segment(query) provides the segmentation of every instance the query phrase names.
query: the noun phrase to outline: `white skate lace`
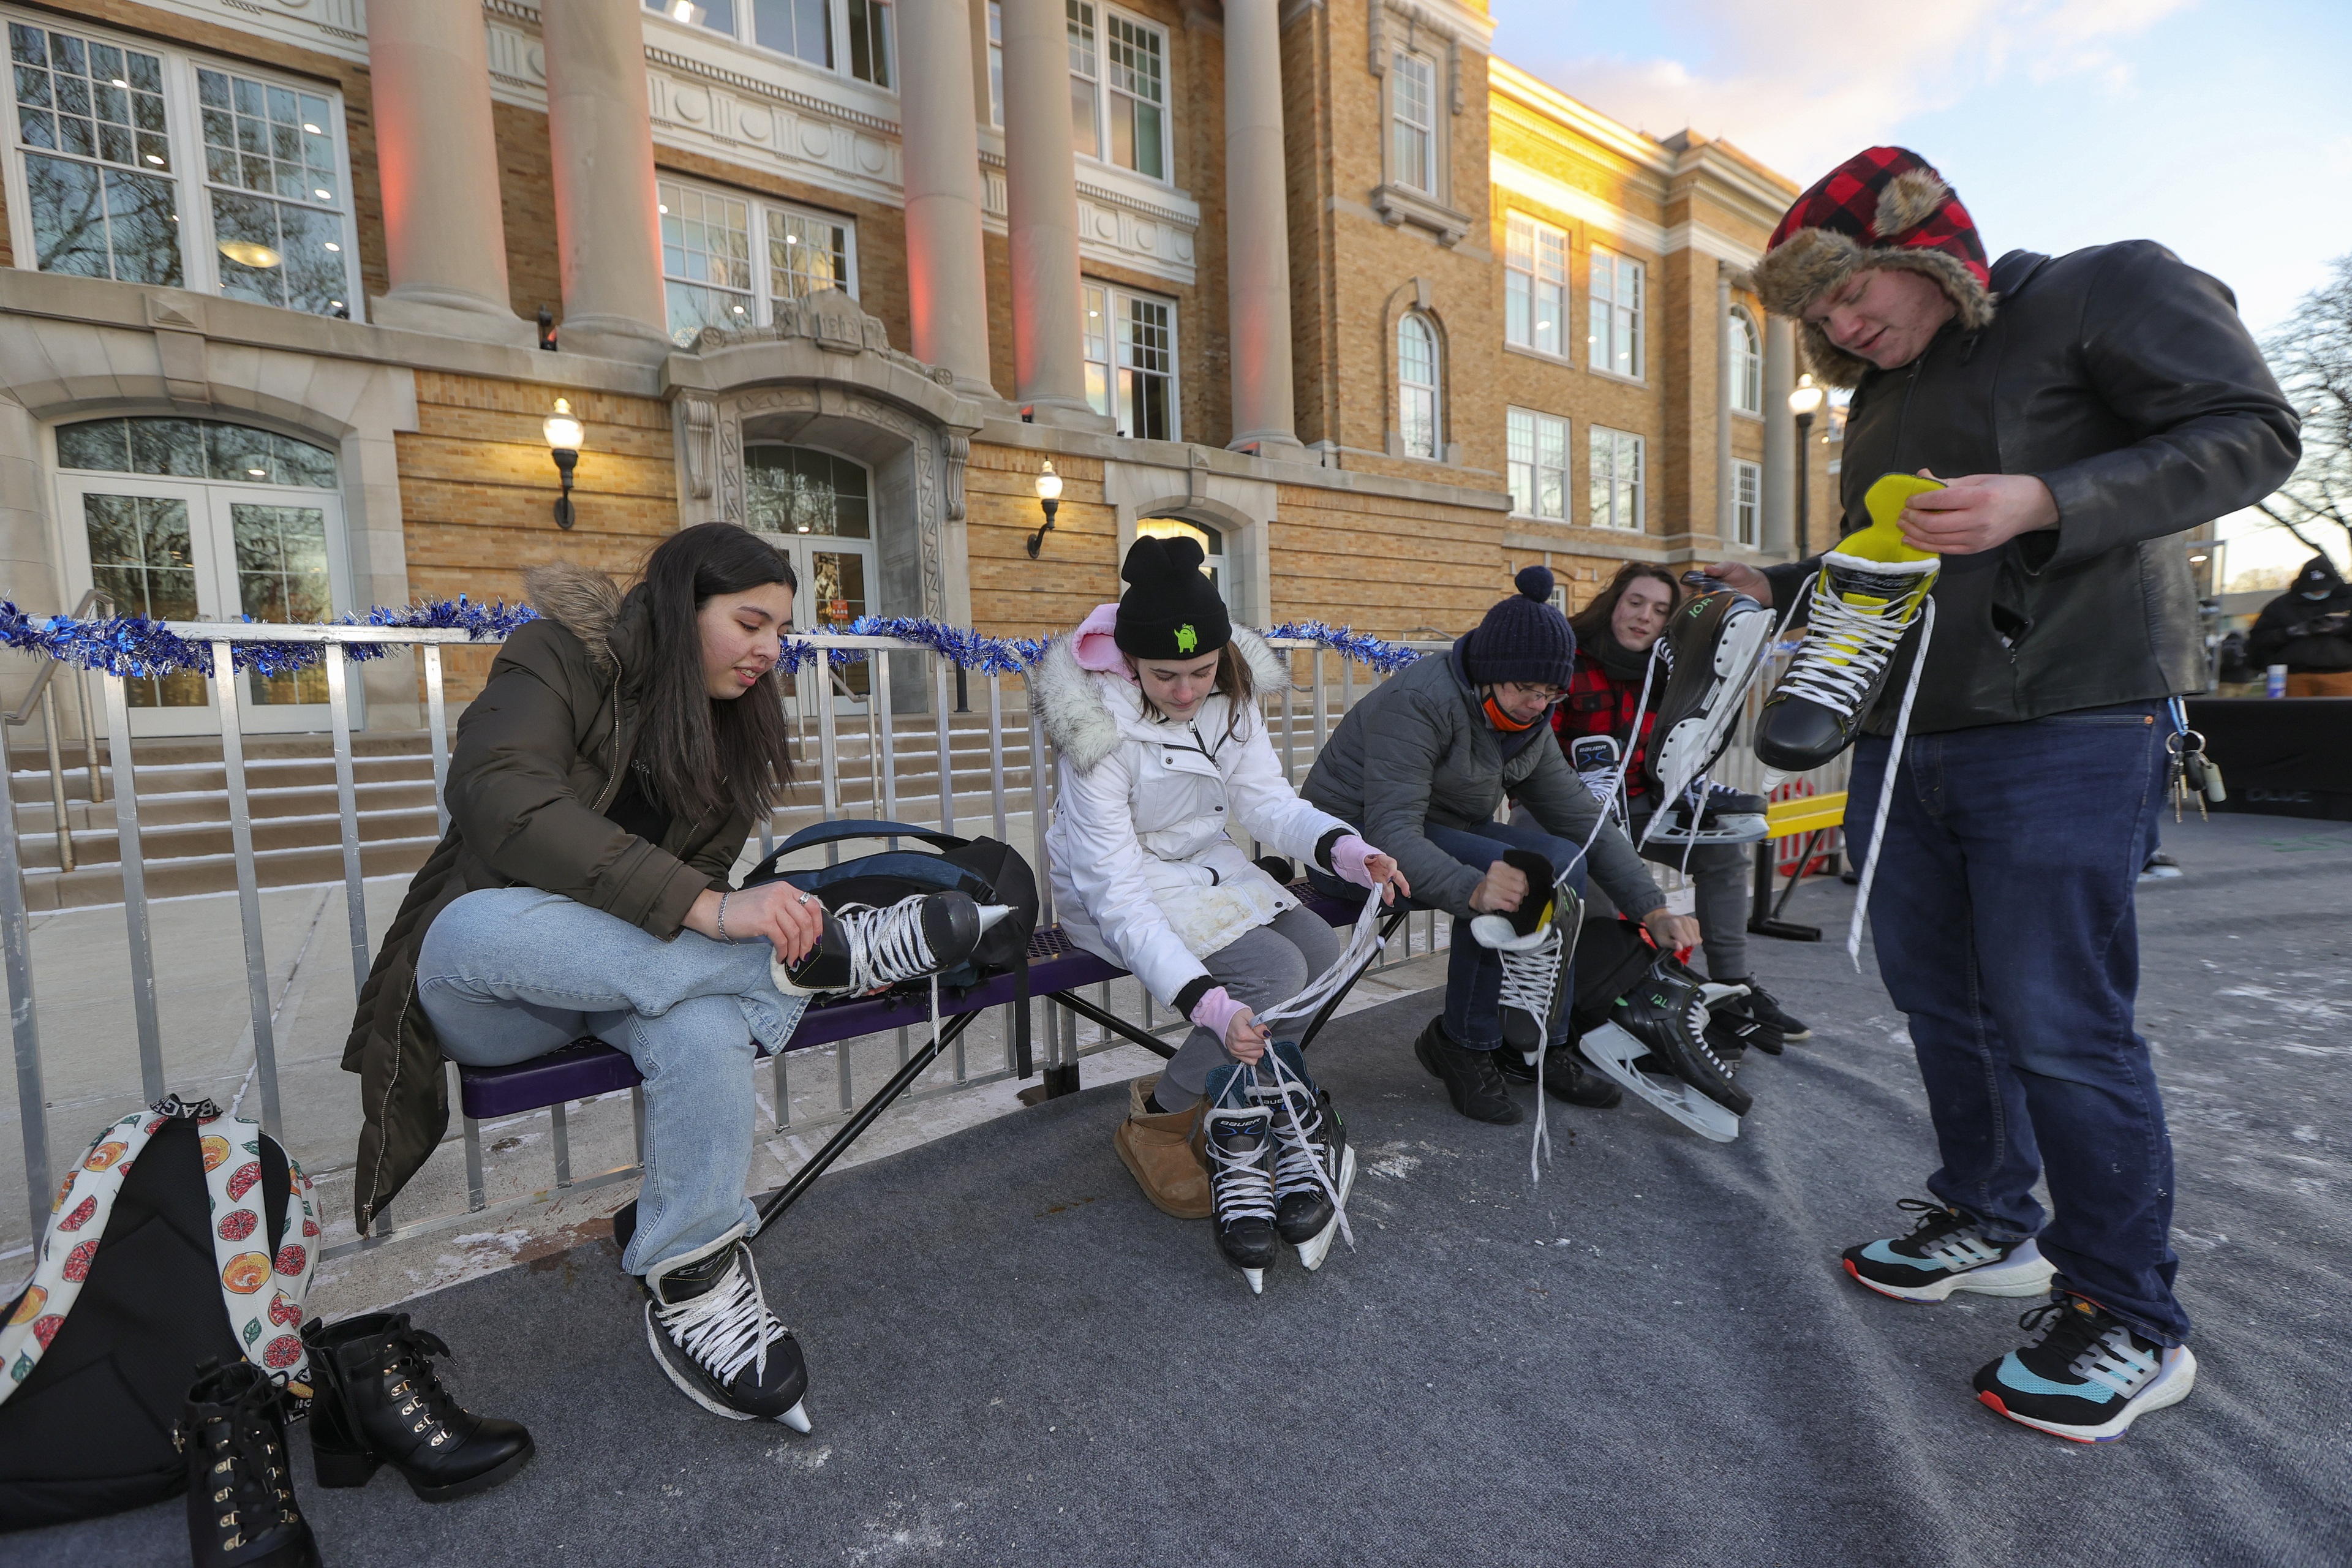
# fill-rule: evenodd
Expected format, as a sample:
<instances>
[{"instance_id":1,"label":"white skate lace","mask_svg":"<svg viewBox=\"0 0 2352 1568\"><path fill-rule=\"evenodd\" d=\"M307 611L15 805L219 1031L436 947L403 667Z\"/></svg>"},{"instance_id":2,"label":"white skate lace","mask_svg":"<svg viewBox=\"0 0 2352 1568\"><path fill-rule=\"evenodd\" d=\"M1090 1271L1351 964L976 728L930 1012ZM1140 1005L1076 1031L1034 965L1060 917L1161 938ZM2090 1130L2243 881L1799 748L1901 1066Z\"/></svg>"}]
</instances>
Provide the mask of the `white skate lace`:
<instances>
[{"instance_id":1,"label":"white skate lace","mask_svg":"<svg viewBox=\"0 0 2352 1568\"><path fill-rule=\"evenodd\" d=\"M1834 593L1825 595L1816 591L1812 595L1810 630L1778 689L1819 703L1845 719L1852 719L1914 620L1914 615L1899 613L1895 601L1874 608L1856 607Z\"/></svg>"},{"instance_id":2,"label":"white skate lace","mask_svg":"<svg viewBox=\"0 0 2352 1568\"><path fill-rule=\"evenodd\" d=\"M706 1293L676 1304L655 1304L655 1314L672 1341L723 1387L749 1363L763 1377L767 1346L790 1331L768 1309L749 1251L738 1246L728 1273Z\"/></svg>"},{"instance_id":3,"label":"white skate lace","mask_svg":"<svg viewBox=\"0 0 2352 1568\"><path fill-rule=\"evenodd\" d=\"M1355 1246L1341 1195L1336 1184L1337 1173L1327 1170L1297 1107L1303 1102L1316 1114L1316 1127L1320 1128L1320 1112L1312 1089L1287 1068L1278 1054L1269 1049L1260 1062L1273 1066L1273 1089L1289 1121L1286 1127L1279 1115L1272 1119L1277 1149L1272 1191L1277 1199L1286 1192L1319 1187L1332 1203L1342 1237L1353 1252Z\"/></svg>"},{"instance_id":4,"label":"white skate lace","mask_svg":"<svg viewBox=\"0 0 2352 1568\"><path fill-rule=\"evenodd\" d=\"M1215 1211L1220 1224L1234 1218L1275 1218L1274 1184L1262 1162L1263 1146L1247 1153L1224 1148L1213 1129L1204 1142L1212 1165L1211 1174Z\"/></svg>"},{"instance_id":5,"label":"white skate lace","mask_svg":"<svg viewBox=\"0 0 2352 1568\"><path fill-rule=\"evenodd\" d=\"M929 1015L934 1047L940 1045L940 1001L937 964L922 928L922 910L929 895L916 894L886 908L859 904L845 904L835 911L849 948L853 994L861 994L920 976L929 976L930 994Z\"/></svg>"}]
</instances>

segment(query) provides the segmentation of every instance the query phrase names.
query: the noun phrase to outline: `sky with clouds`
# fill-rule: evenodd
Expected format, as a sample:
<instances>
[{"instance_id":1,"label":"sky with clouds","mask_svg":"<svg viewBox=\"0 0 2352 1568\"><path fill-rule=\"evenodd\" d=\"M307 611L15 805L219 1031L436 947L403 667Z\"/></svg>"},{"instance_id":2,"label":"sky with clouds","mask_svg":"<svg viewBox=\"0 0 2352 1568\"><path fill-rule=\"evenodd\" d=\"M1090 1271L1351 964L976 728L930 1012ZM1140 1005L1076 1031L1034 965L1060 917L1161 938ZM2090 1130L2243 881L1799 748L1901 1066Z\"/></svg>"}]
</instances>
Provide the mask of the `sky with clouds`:
<instances>
[{"instance_id":1,"label":"sky with clouds","mask_svg":"<svg viewBox=\"0 0 2352 1568\"><path fill-rule=\"evenodd\" d=\"M1685 128L1731 142L1803 185L1864 146L1891 142L1913 148L1939 168L1969 208L1993 257L2018 247L2054 253L2117 238L2153 237L2230 285L2257 334L2273 331L2352 246L2352 5L2341 0L1936 0L1933 5L1828 7L1790 0L1680 0L1669 6L1628 0L1491 0L1497 54L1618 120L1659 136ZM2272 539L2233 545L2231 572L2272 553ZM2270 530L2285 552L2302 557L2293 540Z\"/></svg>"}]
</instances>

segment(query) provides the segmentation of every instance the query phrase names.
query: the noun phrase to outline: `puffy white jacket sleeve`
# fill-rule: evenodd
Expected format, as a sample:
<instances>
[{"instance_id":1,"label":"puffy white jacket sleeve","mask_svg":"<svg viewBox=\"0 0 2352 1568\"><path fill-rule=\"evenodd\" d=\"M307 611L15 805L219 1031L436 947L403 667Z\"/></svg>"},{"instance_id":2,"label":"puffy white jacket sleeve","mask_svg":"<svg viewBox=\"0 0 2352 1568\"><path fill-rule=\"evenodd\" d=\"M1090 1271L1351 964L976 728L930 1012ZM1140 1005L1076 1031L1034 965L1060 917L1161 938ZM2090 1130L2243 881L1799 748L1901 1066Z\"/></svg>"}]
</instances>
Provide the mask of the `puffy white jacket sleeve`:
<instances>
[{"instance_id":1,"label":"puffy white jacket sleeve","mask_svg":"<svg viewBox=\"0 0 2352 1568\"><path fill-rule=\"evenodd\" d=\"M1131 804L1133 747L1120 745L1090 770L1082 773L1066 759L1059 763L1059 809L1069 830L1068 876L1087 912L1108 942L1156 999L1171 1007L1180 991L1209 972L1166 922L1144 877L1145 853L1136 836Z\"/></svg>"},{"instance_id":2,"label":"puffy white jacket sleeve","mask_svg":"<svg viewBox=\"0 0 2352 1568\"><path fill-rule=\"evenodd\" d=\"M1354 826L1318 809L1301 798L1286 779L1272 749L1268 731L1254 708L1244 716L1245 731L1221 747L1221 761L1231 760L1224 774L1229 822L1269 847L1306 866L1316 865L1316 846L1330 831L1355 832Z\"/></svg>"}]
</instances>

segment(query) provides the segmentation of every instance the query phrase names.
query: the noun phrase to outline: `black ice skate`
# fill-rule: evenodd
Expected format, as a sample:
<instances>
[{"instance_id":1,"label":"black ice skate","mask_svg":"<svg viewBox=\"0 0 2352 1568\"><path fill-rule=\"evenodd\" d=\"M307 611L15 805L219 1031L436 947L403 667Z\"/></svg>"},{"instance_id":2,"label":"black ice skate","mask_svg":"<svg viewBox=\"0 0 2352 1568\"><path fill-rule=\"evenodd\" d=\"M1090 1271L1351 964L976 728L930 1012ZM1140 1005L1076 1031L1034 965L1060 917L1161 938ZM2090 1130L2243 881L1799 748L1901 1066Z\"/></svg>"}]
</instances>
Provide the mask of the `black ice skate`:
<instances>
[{"instance_id":1,"label":"black ice skate","mask_svg":"<svg viewBox=\"0 0 2352 1568\"><path fill-rule=\"evenodd\" d=\"M1272 1170L1276 1142L1273 1129L1273 1114L1264 1103L1234 1107L1212 1106L1203 1118L1204 1150L1211 1176L1213 1215L1220 1246L1227 1258L1241 1268L1254 1294L1263 1294L1263 1273L1276 1258L1280 1238L1276 1225L1277 1208Z\"/></svg>"},{"instance_id":2,"label":"black ice skate","mask_svg":"<svg viewBox=\"0 0 2352 1568\"><path fill-rule=\"evenodd\" d=\"M1738 988L1706 985L1669 957L1661 959L1613 1007L1610 1021L1583 1035L1580 1049L1605 1075L1677 1121L1714 1142L1730 1142L1738 1136L1739 1118L1748 1110L1753 1099L1732 1080L1729 1069L1706 1039L1709 993L1728 998Z\"/></svg>"},{"instance_id":3,"label":"black ice skate","mask_svg":"<svg viewBox=\"0 0 2352 1568\"><path fill-rule=\"evenodd\" d=\"M812 1429L802 1402L808 1378L797 1339L768 1308L740 1225L712 1242L656 1265L645 1278L646 1337L658 1364L678 1388L708 1411L736 1420L774 1420L804 1434Z\"/></svg>"},{"instance_id":4,"label":"black ice skate","mask_svg":"<svg viewBox=\"0 0 2352 1568\"><path fill-rule=\"evenodd\" d=\"M1503 860L1526 875L1529 890L1515 911L1475 915L1471 921L1472 934L1480 944L1497 952L1501 963L1501 1025L1506 1048L1528 1055L1543 1050L1559 1004L1565 969L1565 931L1574 930L1580 911L1574 892L1556 886L1554 870L1546 858L1525 849L1505 849Z\"/></svg>"},{"instance_id":5,"label":"black ice skate","mask_svg":"<svg viewBox=\"0 0 2352 1568\"><path fill-rule=\"evenodd\" d=\"M1625 824L1623 783L1621 751L1614 738L1608 735L1588 735L1576 738L1570 746L1570 763L1598 804L1622 827Z\"/></svg>"},{"instance_id":6,"label":"black ice skate","mask_svg":"<svg viewBox=\"0 0 2352 1568\"><path fill-rule=\"evenodd\" d=\"M952 969L968 959L986 930L1007 912L1006 905L980 906L965 892L911 895L886 908L852 903L826 911L822 937L816 945L793 963L775 962L772 972L778 989L788 994L866 994Z\"/></svg>"},{"instance_id":7,"label":"black ice skate","mask_svg":"<svg viewBox=\"0 0 2352 1568\"><path fill-rule=\"evenodd\" d=\"M1677 802L1706 773L1729 742L1747 689L1758 673L1774 626L1772 615L1749 597L1728 590L1703 595L1676 610L1661 637L1656 657L1672 670L1659 701L1654 742L1644 755L1643 773L1656 801ZM1664 824L1654 816L1653 837Z\"/></svg>"},{"instance_id":8,"label":"black ice skate","mask_svg":"<svg viewBox=\"0 0 2352 1568\"><path fill-rule=\"evenodd\" d=\"M1287 1040L1274 1042L1250 1094L1270 1111L1275 1146L1273 1188L1276 1205L1275 1228L1282 1242L1297 1247L1302 1266L1311 1272L1321 1266L1336 1235L1345 1227L1342 1211L1356 1172L1356 1156L1328 1093L1312 1084L1297 1045ZM1283 1070L1277 1074L1271 1064L1277 1058Z\"/></svg>"}]
</instances>

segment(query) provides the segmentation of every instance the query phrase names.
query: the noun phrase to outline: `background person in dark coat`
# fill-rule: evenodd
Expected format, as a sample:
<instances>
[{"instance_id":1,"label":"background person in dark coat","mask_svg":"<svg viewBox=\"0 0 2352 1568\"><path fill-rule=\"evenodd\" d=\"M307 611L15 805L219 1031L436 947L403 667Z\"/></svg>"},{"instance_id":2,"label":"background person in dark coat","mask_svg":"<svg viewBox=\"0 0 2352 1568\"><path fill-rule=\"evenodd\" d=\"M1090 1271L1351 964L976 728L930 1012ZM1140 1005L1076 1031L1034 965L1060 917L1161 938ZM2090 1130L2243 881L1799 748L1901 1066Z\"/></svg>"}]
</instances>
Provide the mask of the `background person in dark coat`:
<instances>
[{"instance_id":1,"label":"background person in dark coat","mask_svg":"<svg viewBox=\"0 0 2352 1568\"><path fill-rule=\"evenodd\" d=\"M2287 696L2352 696L2352 591L2327 556L2314 555L2301 569L2293 585L2263 608L2246 637L2247 658L2258 674L2270 665L2285 665L2288 673Z\"/></svg>"}]
</instances>

